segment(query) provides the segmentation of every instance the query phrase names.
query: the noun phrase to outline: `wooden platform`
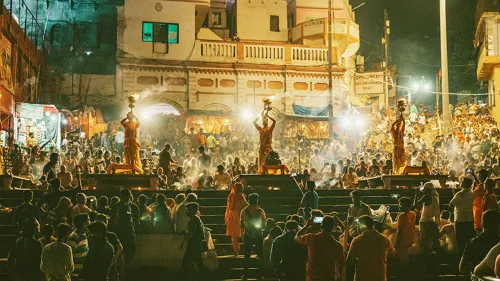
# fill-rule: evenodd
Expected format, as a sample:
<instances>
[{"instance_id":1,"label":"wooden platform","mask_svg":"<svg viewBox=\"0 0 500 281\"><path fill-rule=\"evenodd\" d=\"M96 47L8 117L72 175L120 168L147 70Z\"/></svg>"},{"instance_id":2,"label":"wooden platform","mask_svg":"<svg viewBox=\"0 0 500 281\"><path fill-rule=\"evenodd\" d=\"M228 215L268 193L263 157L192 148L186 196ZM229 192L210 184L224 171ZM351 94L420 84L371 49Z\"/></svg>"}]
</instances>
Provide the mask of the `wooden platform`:
<instances>
[{"instance_id":1,"label":"wooden platform","mask_svg":"<svg viewBox=\"0 0 500 281\"><path fill-rule=\"evenodd\" d=\"M101 190L105 189L118 190L123 187L128 188L132 188L157 189L157 179L156 175L141 175L119 174L90 174L86 176L88 182L89 189L94 189Z\"/></svg>"}]
</instances>

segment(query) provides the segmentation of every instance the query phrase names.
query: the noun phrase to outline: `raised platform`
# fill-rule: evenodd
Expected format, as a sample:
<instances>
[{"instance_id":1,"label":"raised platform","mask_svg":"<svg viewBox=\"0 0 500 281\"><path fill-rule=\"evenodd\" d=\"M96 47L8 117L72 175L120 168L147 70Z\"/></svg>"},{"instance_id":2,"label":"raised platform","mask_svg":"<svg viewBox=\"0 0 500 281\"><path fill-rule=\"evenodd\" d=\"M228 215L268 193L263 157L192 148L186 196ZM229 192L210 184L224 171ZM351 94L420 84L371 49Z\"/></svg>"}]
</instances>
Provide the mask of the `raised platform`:
<instances>
[{"instance_id":1,"label":"raised platform","mask_svg":"<svg viewBox=\"0 0 500 281\"><path fill-rule=\"evenodd\" d=\"M431 181L439 181L441 188L446 188L446 182L449 176L446 175L383 175L382 178L385 188L391 188L399 186L405 186L408 188L410 188L422 185L424 183Z\"/></svg>"},{"instance_id":2,"label":"raised platform","mask_svg":"<svg viewBox=\"0 0 500 281\"><path fill-rule=\"evenodd\" d=\"M94 188L100 190L106 189L115 190L119 190L124 187L127 188L134 188L157 189L157 179L156 175L146 175L114 174L90 174L85 177L88 181L89 188Z\"/></svg>"},{"instance_id":3,"label":"raised platform","mask_svg":"<svg viewBox=\"0 0 500 281\"><path fill-rule=\"evenodd\" d=\"M241 181L246 189L256 190L287 189L301 190L297 182L301 180L300 176L294 177L287 175L262 175L248 174L244 174L234 178Z\"/></svg>"}]
</instances>

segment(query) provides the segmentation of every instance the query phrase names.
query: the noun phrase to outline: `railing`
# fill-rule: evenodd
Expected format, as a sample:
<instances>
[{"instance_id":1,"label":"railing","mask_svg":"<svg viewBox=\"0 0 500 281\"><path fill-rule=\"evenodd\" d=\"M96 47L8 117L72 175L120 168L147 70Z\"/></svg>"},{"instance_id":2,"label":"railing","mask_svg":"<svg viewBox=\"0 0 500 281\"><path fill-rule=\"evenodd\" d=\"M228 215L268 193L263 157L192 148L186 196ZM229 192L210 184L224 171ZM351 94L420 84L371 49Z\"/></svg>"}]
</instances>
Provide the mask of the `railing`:
<instances>
[{"instance_id":1,"label":"railing","mask_svg":"<svg viewBox=\"0 0 500 281\"><path fill-rule=\"evenodd\" d=\"M0 9L6 8L9 13L10 18L8 24L11 24L14 19L22 30L25 36L29 38L31 42L35 45L36 50L40 42L41 43L47 40L47 39L42 28L39 24L37 19L30 10L24 0L11 0L5 2L4 6L1 6Z\"/></svg>"},{"instance_id":2,"label":"railing","mask_svg":"<svg viewBox=\"0 0 500 281\"><path fill-rule=\"evenodd\" d=\"M301 23L293 28L289 31L289 38L292 42L296 42L304 38L309 38L313 37L319 39L324 38L326 31L327 33L328 20L322 18ZM334 19L332 25L332 32L336 35L340 35L349 36L347 40L351 41L359 41L359 25L354 22L347 19Z\"/></svg>"},{"instance_id":3,"label":"railing","mask_svg":"<svg viewBox=\"0 0 500 281\"><path fill-rule=\"evenodd\" d=\"M201 57L215 57L232 58L236 58L237 56L237 44L232 43L210 42L200 42L200 45Z\"/></svg>"},{"instance_id":4,"label":"railing","mask_svg":"<svg viewBox=\"0 0 500 281\"><path fill-rule=\"evenodd\" d=\"M261 44L240 42L220 41L209 41L197 40L195 43L195 50L189 58L190 61L196 61L222 63L249 63L262 64L285 65L289 64L293 65L318 66L327 64L328 60L328 51L326 47L308 47L301 45L281 44L283 45L271 44Z\"/></svg>"},{"instance_id":5,"label":"railing","mask_svg":"<svg viewBox=\"0 0 500 281\"><path fill-rule=\"evenodd\" d=\"M328 51L325 47L325 49L312 48L298 47L292 47L292 60L294 61L305 62L321 62L325 63L328 62Z\"/></svg>"},{"instance_id":6,"label":"railing","mask_svg":"<svg viewBox=\"0 0 500 281\"><path fill-rule=\"evenodd\" d=\"M282 61L284 64L284 46L260 45L244 45L244 59L249 62L253 61L266 62L271 62Z\"/></svg>"},{"instance_id":7,"label":"railing","mask_svg":"<svg viewBox=\"0 0 500 281\"><path fill-rule=\"evenodd\" d=\"M475 24L477 25L483 14L483 13L492 12L499 12L500 10L500 2L499 2L495 0L478 0L475 12Z\"/></svg>"}]
</instances>

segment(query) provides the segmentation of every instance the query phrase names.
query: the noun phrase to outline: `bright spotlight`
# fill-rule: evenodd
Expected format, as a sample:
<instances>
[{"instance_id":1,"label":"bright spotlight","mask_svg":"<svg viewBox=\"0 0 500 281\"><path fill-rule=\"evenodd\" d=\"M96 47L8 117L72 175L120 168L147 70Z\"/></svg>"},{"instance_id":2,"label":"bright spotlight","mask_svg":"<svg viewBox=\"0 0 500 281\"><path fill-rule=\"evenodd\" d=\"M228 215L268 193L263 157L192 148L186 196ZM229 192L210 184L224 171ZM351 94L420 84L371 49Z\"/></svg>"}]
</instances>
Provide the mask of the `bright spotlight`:
<instances>
[{"instance_id":1,"label":"bright spotlight","mask_svg":"<svg viewBox=\"0 0 500 281\"><path fill-rule=\"evenodd\" d=\"M411 87L412 87L413 90L418 90L420 88L420 84L415 82L416 83L413 83Z\"/></svg>"},{"instance_id":2,"label":"bright spotlight","mask_svg":"<svg viewBox=\"0 0 500 281\"><path fill-rule=\"evenodd\" d=\"M341 121L341 123L344 128L348 128L350 124L350 119L349 121L348 117L343 117Z\"/></svg>"},{"instance_id":3,"label":"bright spotlight","mask_svg":"<svg viewBox=\"0 0 500 281\"><path fill-rule=\"evenodd\" d=\"M253 115L251 111L247 109L248 110L244 110L241 112L241 116L243 120L250 121L252 119Z\"/></svg>"},{"instance_id":4,"label":"bright spotlight","mask_svg":"<svg viewBox=\"0 0 500 281\"><path fill-rule=\"evenodd\" d=\"M424 86L424 90L428 90L427 91L432 89L432 85L430 83L426 83Z\"/></svg>"},{"instance_id":5,"label":"bright spotlight","mask_svg":"<svg viewBox=\"0 0 500 281\"><path fill-rule=\"evenodd\" d=\"M366 120L362 117L359 116L355 118L355 124L356 128L364 128L366 125Z\"/></svg>"},{"instance_id":6,"label":"bright spotlight","mask_svg":"<svg viewBox=\"0 0 500 281\"><path fill-rule=\"evenodd\" d=\"M149 119L151 116L150 112L144 111L139 113L141 119Z\"/></svg>"}]
</instances>

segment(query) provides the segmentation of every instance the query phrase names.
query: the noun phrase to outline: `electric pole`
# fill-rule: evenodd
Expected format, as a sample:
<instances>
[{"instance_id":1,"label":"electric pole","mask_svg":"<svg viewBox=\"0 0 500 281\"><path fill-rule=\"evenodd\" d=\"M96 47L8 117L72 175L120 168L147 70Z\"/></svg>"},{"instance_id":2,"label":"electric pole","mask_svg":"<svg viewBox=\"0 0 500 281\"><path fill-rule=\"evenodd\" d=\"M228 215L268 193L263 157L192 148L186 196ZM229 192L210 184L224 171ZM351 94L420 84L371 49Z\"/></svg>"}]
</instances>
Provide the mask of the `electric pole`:
<instances>
[{"instance_id":1,"label":"electric pole","mask_svg":"<svg viewBox=\"0 0 500 281\"><path fill-rule=\"evenodd\" d=\"M389 43L390 27L390 23L386 9L384 9L384 38L382 39L382 43L384 46L385 55L385 59L383 64L384 70L384 105L386 109L389 107Z\"/></svg>"},{"instance_id":2,"label":"electric pole","mask_svg":"<svg viewBox=\"0 0 500 281\"><path fill-rule=\"evenodd\" d=\"M440 0L440 30L441 52L441 59L442 81L441 85L442 93L443 123L443 129L444 133L448 133L451 117L449 105L449 92L448 69L447 44L447 34L446 11L446 0Z\"/></svg>"},{"instance_id":3,"label":"electric pole","mask_svg":"<svg viewBox=\"0 0 500 281\"><path fill-rule=\"evenodd\" d=\"M333 88L332 65L332 56L333 54L332 47L333 49L332 42L332 0L328 0L328 77L329 81L328 85L329 89L328 106L328 120L329 138L333 140L334 134L334 130L333 125L334 121L333 112Z\"/></svg>"}]
</instances>

